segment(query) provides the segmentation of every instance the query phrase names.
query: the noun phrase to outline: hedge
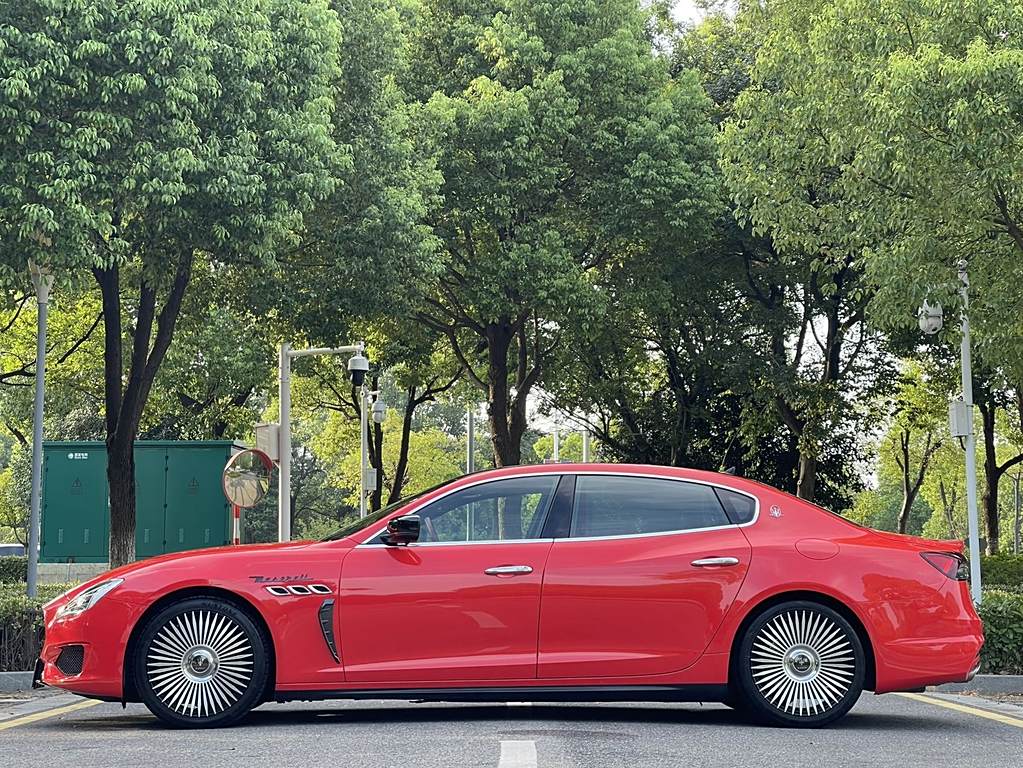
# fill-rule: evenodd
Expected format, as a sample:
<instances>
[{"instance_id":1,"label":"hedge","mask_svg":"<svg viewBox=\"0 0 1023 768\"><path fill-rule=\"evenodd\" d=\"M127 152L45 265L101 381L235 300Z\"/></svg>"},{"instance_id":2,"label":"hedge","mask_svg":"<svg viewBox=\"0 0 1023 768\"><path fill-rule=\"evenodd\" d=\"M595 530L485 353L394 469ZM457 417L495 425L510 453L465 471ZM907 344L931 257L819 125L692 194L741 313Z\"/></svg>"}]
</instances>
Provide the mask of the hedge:
<instances>
[{"instance_id":1,"label":"hedge","mask_svg":"<svg viewBox=\"0 0 1023 768\"><path fill-rule=\"evenodd\" d=\"M981 654L982 672L993 674L1023 674L1023 593L1016 591L1008 591L997 589L985 589L979 612L984 622L985 644Z\"/></svg>"},{"instance_id":2,"label":"hedge","mask_svg":"<svg viewBox=\"0 0 1023 768\"><path fill-rule=\"evenodd\" d=\"M1000 554L981 557L981 568L982 580L985 585L1006 585L1023 586L1023 555Z\"/></svg>"},{"instance_id":3,"label":"hedge","mask_svg":"<svg viewBox=\"0 0 1023 768\"><path fill-rule=\"evenodd\" d=\"M28 557L24 556L2 556L0 559L0 583L6 583L27 582Z\"/></svg>"}]
</instances>

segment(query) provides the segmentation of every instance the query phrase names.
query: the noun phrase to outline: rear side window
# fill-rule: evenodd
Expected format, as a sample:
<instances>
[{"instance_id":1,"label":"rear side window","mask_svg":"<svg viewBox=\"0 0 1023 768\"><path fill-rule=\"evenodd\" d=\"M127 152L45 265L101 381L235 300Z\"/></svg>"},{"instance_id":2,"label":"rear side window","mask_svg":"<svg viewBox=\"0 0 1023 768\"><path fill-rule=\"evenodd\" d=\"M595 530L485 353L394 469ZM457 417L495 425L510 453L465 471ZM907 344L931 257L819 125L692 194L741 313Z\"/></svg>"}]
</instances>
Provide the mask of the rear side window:
<instances>
[{"instance_id":1,"label":"rear side window","mask_svg":"<svg viewBox=\"0 0 1023 768\"><path fill-rule=\"evenodd\" d=\"M729 521L712 487L680 481L621 476L579 475L576 480L571 537L617 536L688 530L729 525Z\"/></svg>"},{"instance_id":2,"label":"rear side window","mask_svg":"<svg viewBox=\"0 0 1023 768\"><path fill-rule=\"evenodd\" d=\"M721 488L715 488L715 492L732 521L737 524L751 523L756 513L756 500L748 495Z\"/></svg>"}]
</instances>

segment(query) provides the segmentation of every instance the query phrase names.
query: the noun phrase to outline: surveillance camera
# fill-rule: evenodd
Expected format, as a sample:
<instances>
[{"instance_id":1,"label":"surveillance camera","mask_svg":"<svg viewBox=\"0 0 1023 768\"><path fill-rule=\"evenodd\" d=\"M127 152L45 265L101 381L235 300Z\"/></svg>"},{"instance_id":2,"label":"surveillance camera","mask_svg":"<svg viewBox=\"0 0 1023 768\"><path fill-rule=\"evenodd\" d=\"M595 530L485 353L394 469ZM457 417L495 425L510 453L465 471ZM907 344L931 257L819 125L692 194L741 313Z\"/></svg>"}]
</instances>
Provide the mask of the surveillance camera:
<instances>
[{"instance_id":1,"label":"surveillance camera","mask_svg":"<svg viewBox=\"0 0 1023 768\"><path fill-rule=\"evenodd\" d=\"M353 385L358 387L363 385L367 373L369 369L369 360L361 353L357 353L348 360L348 370L352 378Z\"/></svg>"},{"instance_id":2,"label":"surveillance camera","mask_svg":"<svg viewBox=\"0 0 1023 768\"><path fill-rule=\"evenodd\" d=\"M922 332L928 335L934 335L941 331L943 324L943 311L941 305L937 303L932 305L925 301L918 313L918 320L919 326Z\"/></svg>"},{"instance_id":3,"label":"surveillance camera","mask_svg":"<svg viewBox=\"0 0 1023 768\"><path fill-rule=\"evenodd\" d=\"M374 422L381 425L385 420L386 416L386 406L382 400L378 399L372 403L371 410L371 415Z\"/></svg>"}]
</instances>

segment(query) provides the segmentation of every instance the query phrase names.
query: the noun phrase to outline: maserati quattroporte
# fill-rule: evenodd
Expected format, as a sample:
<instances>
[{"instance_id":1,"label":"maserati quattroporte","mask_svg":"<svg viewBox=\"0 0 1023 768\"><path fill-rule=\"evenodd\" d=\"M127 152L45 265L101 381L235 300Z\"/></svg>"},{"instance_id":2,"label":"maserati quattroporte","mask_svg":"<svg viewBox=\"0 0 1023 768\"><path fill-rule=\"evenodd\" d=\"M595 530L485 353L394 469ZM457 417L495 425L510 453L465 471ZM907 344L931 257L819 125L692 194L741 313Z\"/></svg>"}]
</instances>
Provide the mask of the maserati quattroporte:
<instances>
[{"instance_id":1,"label":"maserati quattroporte","mask_svg":"<svg viewBox=\"0 0 1023 768\"><path fill-rule=\"evenodd\" d=\"M567 464L500 469L459 478L358 521L322 541L227 547L153 558L114 570L72 590L45 606L45 642L36 673L42 683L103 700L142 702L160 719L177 726L226 726L263 702L336 698L501 701L722 701L771 724L821 726L844 716L865 689L880 694L969 679L977 672L983 632L969 595L962 544L872 531L770 487L726 474L650 466Z\"/></svg>"}]
</instances>

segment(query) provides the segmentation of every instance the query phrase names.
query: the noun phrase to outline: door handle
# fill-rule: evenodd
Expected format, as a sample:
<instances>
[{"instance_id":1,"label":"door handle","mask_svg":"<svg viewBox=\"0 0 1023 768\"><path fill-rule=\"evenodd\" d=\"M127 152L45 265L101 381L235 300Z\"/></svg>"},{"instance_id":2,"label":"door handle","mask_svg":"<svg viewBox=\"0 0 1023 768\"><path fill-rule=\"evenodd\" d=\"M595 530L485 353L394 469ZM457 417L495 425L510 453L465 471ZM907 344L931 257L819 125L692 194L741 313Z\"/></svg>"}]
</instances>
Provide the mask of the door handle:
<instances>
[{"instance_id":1,"label":"door handle","mask_svg":"<svg viewBox=\"0 0 1023 768\"><path fill-rule=\"evenodd\" d=\"M532 573L533 567L526 565L505 565L487 568L484 572L487 575L501 576L504 575L519 575Z\"/></svg>"},{"instance_id":2,"label":"door handle","mask_svg":"<svg viewBox=\"0 0 1023 768\"><path fill-rule=\"evenodd\" d=\"M708 558L698 559L691 562L691 566L702 567L712 567L733 566L739 564L739 559L734 557L710 557Z\"/></svg>"}]
</instances>

